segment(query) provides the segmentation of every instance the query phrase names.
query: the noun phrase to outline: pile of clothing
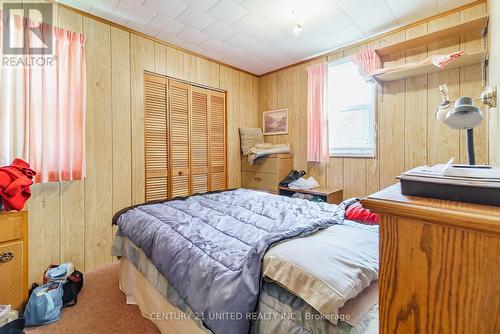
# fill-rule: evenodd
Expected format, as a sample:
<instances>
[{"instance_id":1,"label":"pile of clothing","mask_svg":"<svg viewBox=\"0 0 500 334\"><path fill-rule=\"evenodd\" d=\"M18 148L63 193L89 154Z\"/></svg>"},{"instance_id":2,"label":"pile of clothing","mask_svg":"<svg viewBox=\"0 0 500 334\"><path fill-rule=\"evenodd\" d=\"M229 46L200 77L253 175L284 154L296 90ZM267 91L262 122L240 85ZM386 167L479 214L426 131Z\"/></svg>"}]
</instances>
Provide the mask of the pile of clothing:
<instances>
[{"instance_id":1,"label":"pile of clothing","mask_svg":"<svg viewBox=\"0 0 500 334\"><path fill-rule=\"evenodd\" d=\"M23 334L24 325L24 319L18 317L18 312L12 309L10 305L0 305L0 333L17 334Z\"/></svg>"},{"instance_id":2,"label":"pile of clothing","mask_svg":"<svg viewBox=\"0 0 500 334\"><path fill-rule=\"evenodd\" d=\"M72 263L68 262L60 265L51 265L44 274L42 285L34 284L31 289L29 300L24 311L24 318L26 326L37 326L51 323L59 320L62 308L76 305L77 301L77 297L83 285L83 274L79 271L75 269Z\"/></svg>"},{"instance_id":3,"label":"pile of clothing","mask_svg":"<svg viewBox=\"0 0 500 334\"><path fill-rule=\"evenodd\" d=\"M34 183L33 178L37 173L31 169L29 164L21 159L15 159L11 164L12 165L0 167L0 210L3 203L4 210L15 210L19 211L23 209L25 203L31 196L30 186Z\"/></svg>"},{"instance_id":4,"label":"pile of clothing","mask_svg":"<svg viewBox=\"0 0 500 334\"><path fill-rule=\"evenodd\" d=\"M289 144L275 144L265 143L262 131L260 128L240 128L239 131L240 133L241 147L243 155L247 156L250 164L253 165L256 159L273 154L284 153L290 153L291 151Z\"/></svg>"}]
</instances>

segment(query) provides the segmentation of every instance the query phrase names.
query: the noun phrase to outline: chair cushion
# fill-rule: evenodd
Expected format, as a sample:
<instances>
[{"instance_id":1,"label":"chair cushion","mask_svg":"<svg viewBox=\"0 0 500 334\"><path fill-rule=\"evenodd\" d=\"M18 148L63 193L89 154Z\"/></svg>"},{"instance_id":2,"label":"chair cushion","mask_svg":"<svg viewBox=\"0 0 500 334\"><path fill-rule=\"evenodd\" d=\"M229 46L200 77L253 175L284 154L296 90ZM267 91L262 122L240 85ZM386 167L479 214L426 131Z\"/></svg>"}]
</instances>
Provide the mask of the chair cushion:
<instances>
[{"instance_id":1,"label":"chair cushion","mask_svg":"<svg viewBox=\"0 0 500 334\"><path fill-rule=\"evenodd\" d=\"M248 152L249 154L251 148L255 146L256 144L260 144L264 143L264 140L262 130L259 128L240 128L239 130L240 132L241 148L244 155L248 155Z\"/></svg>"}]
</instances>

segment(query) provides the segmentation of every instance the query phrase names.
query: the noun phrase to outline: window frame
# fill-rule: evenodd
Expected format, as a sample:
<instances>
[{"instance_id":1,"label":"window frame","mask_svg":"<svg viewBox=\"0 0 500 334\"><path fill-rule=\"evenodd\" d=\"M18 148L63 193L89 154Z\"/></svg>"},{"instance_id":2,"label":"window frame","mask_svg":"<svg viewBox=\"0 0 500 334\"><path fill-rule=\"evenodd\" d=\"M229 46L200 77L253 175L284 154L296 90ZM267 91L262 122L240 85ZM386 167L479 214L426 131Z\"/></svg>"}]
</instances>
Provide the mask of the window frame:
<instances>
[{"instance_id":1,"label":"window frame","mask_svg":"<svg viewBox=\"0 0 500 334\"><path fill-rule=\"evenodd\" d=\"M361 148L349 147L335 148L329 147L329 156L333 158L376 158L378 149L377 136L377 126L376 122L377 114L377 103L378 87L374 82L371 92L371 108L367 108L369 115L369 126L374 130L373 137L371 142L372 146L371 148ZM351 57L345 57L328 63L328 72L331 66L332 67L352 61ZM329 95L328 80L327 81L327 88L326 90L328 114L329 118L334 113L331 110L331 106L328 102ZM367 104L357 104L339 112L360 110L361 106L365 106ZM328 125L328 135L330 138L330 122Z\"/></svg>"}]
</instances>

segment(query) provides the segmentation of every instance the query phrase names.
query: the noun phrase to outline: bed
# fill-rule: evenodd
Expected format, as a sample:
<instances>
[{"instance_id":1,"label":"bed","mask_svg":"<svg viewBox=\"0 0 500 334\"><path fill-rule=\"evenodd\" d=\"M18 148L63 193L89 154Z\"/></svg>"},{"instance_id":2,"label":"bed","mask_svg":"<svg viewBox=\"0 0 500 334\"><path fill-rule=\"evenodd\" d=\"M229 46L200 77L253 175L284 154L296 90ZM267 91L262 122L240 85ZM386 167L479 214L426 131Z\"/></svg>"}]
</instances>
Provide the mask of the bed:
<instances>
[{"instance_id":1,"label":"bed","mask_svg":"<svg viewBox=\"0 0 500 334\"><path fill-rule=\"evenodd\" d=\"M113 255L121 258L120 286L127 296L127 302L139 305L143 315L155 322L163 333L364 333L377 318L378 228L354 223L344 219L345 208L352 202L347 201L337 206L242 189L193 196L164 202L150 203L124 209L115 215L114 221L119 227L113 243Z\"/></svg>"}]
</instances>

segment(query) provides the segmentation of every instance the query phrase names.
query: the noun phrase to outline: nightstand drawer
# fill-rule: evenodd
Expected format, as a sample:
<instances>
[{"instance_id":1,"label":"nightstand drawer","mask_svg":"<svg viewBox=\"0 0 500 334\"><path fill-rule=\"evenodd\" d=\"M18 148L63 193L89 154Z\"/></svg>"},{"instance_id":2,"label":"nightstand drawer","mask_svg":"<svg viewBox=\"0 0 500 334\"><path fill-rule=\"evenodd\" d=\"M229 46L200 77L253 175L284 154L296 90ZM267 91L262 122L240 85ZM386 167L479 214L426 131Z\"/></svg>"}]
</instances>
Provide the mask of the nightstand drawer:
<instances>
[{"instance_id":1,"label":"nightstand drawer","mask_svg":"<svg viewBox=\"0 0 500 334\"><path fill-rule=\"evenodd\" d=\"M242 158L241 170L244 171L258 172L271 173L278 173L278 157L266 157L259 159L255 161L254 165L250 165L247 156Z\"/></svg>"},{"instance_id":2,"label":"nightstand drawer","mask_svg":"<svg viewBox=\"0 0 500 334\"><path fill-rule=\"evenodd\" d=\"M257 189L269 191L277 193L279 180L278 179L277 174L259 173L243 171L242 174L242 187L247 188L253 189Z\"/></svg>"},{"instance_id":3,"label":"nightstand drawer","mask_svg":"<svg viewBox=\"0 0 500 334\"><path fill-rule=\"evenodd\" d=\"M0 214L0 242L4 242L13 240L22 239L23 237L23 226L24 214L19 212L8 212Z\"/></svg>"},{"instance_id":4,"label":"nightstand drawer","mask_svg":"<svg viewBox=\"0 0 500 334\"><path fill-rule=\"evenodd\" d=\"M23 276L24 272L24 266L25 256L23 253L23 241L15 241L17 242L7 243L0 245L0 275L1 279L0 286L0 304L11 304L13 309L20 309L25 299L27 289L24 285L25 280Z\"/></svg>"}]
</instances>

